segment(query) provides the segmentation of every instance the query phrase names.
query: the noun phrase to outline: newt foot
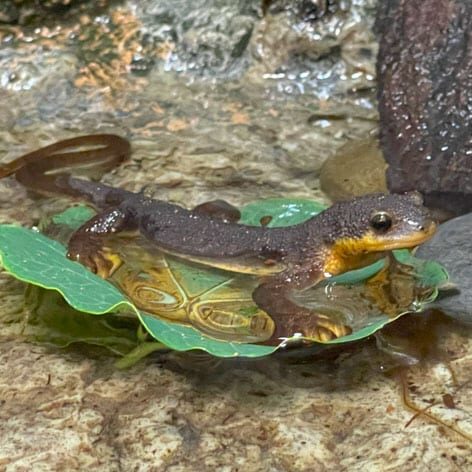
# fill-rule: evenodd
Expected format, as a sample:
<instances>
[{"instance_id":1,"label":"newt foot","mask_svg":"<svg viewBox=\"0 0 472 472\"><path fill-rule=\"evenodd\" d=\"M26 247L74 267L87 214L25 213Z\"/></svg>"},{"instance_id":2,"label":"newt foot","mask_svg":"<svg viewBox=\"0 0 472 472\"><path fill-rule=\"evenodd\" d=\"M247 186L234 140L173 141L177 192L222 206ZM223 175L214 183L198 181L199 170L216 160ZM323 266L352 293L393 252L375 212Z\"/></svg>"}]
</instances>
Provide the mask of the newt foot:
<instances>
[{"instance_id":1,"label":"newt foot","mask_svg":"<svg viewBox=\"0 0 472 472\"><path fill-rule=\"evenodd\" d=\"M334 321L322 315L312 315L311 319L307 319L301 330L303 336L317 341L326 342L345 336L352 333L352 329L350 327Z\"/></svg>"},{"instance_id":2,"label":"newt foot","mask_svg":"<svg viewBox=\"0 0 472 472\"><path fill-rule=\"evenodd\" d=\"M122 262L121 258L117 254L112 252L110 248L101 246L98 247L93 244L89 244L86 249L85 247L75 248L70 246L67 255L68 258L72 260L80 263L85 266L98 276L104 279L111 277L116 270L121 266Z\"/></svg>"}]
</instances>

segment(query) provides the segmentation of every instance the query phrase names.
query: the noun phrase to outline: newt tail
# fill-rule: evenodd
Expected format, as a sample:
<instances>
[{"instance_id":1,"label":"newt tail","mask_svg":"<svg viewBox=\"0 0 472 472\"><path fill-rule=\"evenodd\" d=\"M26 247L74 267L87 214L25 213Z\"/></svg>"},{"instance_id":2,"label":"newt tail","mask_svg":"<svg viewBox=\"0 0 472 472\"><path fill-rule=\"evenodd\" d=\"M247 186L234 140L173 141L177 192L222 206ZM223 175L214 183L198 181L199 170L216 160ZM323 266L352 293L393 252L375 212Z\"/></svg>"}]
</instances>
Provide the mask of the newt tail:
<instances>
[{"instance_id":1,"label":"newt tail","mask_svg":"<svg viewBox=\"0 0 472 472\"><path fill-rule=\"evenodd\" d=\"M163 201L150 199L141 194L74 177L65 172L70 167L97 166L109 170L130 156L130 147L127 141L115 135L93 135L62 141L25 155L0 169L0 178L14 173L18 180L30 189L48 194L55 193L86 199L101 212L83 225L71 236L68 248L68 257L85 265L103 277L107 277L117 266L107 256L105 248L106 237L123 230L138 230L160 250L184 259L234 272L251 274L259 278L259 284L253 294L254 302L274 319L276 328L269 342L278 343L281 337L288 337L298 333L305 337L325 341L348 334L351 328L333 322L329 318L296 303L293 295L314 285L325 278L366 265L392 249L414 247L429 238L435 232L435 226L417 193L398 195L373 194L338 203L301 224L280 228L256 227L235 223L236 210L227 204L203 205L191 210ZM94 149L77 149L84 146Z\"/></svg>"},{"instance_id":2,"label":"newt tail","mask_svg":"<svg viewBox=\"0 0 472 472\"><path fill-rule=\"evenodd\" d=\"M129 196L130 192L81 179L74 178L64 171L74 168L92 169L96 172L105 173L118 166L130 157L131 149L129 141L116 135L108 134L96 134L77 137L60 141L28 153L9 163L0 166L0 178L14 174L16 179L27 188L44 195L64 195L84 199L101 208L110 201L119 202Z\"/></svg>"}]
</instances>

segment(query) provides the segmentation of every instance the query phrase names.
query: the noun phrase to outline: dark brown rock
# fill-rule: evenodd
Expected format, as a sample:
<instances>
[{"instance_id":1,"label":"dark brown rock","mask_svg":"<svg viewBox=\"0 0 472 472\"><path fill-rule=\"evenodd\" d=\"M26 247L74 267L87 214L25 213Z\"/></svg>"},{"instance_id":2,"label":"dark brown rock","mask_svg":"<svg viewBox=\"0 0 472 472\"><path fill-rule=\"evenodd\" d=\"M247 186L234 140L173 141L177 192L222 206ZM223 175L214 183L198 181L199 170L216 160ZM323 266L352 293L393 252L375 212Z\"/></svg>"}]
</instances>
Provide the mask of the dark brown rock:
<instances>
[{"instance_id":1,"label":"dark brown rock","mask_svg":"<svg viewBox=\"0 0 472 472\"><path fill-rule=\"evenodd\" d=\"M387 181L390 191L397 192L419 189L425 196L426 204L459 214L472 210L472 2L460 0L389 0L380 2L376 28L380 34L380 46L378 59L379 107L381 126L381 146L388 164Z\"/></svg>"}]
</instances>

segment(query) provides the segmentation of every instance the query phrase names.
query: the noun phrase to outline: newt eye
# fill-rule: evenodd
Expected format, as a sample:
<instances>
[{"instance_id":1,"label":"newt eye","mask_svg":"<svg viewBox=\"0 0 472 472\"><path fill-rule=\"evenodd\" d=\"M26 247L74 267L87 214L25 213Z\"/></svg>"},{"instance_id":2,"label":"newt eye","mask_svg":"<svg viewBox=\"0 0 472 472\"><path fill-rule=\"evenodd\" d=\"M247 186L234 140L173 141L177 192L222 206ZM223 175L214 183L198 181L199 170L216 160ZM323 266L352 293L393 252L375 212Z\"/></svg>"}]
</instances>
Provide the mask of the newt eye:
<instances>
[{"instance_id":1,"label":"newt eye","mask_svg":"<svg viewBox=\"0 0 472 472\"><path fill-rule=\"evenodd\" d=\"M391 228L392 224L392 219L390 215L383 211L381 211L374 214L370 220L370 224L373 229L378 232L386 232Z\"/></svg>"}]
</instances>

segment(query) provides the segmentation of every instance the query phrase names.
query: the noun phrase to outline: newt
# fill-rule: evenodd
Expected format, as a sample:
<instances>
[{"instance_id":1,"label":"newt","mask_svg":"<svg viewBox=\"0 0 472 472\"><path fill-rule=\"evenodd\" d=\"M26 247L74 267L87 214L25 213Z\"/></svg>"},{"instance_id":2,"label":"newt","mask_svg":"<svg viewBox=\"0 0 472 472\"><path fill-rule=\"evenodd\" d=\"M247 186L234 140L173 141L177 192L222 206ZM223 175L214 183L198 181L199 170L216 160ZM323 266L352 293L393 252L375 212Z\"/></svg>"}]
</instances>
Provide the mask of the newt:
<instances>
[{"instance_id":1,"label":"newt","mask_svg":"<svg viewBox=\"0 0 472 472\"><path fill-rule=\"evenodd\" d=\"M142 194L76 177L67 172L70 168L98 166L103 170L111 169L130 157L130 143L119 136L102 134L78 137L58 142L27 154L0 168L0 178L14 174L17 180L29 189L44 194L61 194L86 200L100 212L81 226L71 237L68 244L68 257L83 264L102 277L108 277L119 265L110 255L106 246L107 237L122 231L139 231L161 251L190 261L233 272L249 274L258 277L258 284L252 295L254 302L274 319L276 327L270 342L279 342L279 338L299 333L303 336L325 341L349 334L351 329L297 303L296 294L332 276L367 265L393 249L414 247L425 241L434 233L436 225L423 205L421 196L415 192L404 194L372 194L337 203L303 223L287 227L275 228L249 226L237 223L237 210L225 203L201 205L192 210L160 200L151 199Z\"/></svg>"}]
</instances>

